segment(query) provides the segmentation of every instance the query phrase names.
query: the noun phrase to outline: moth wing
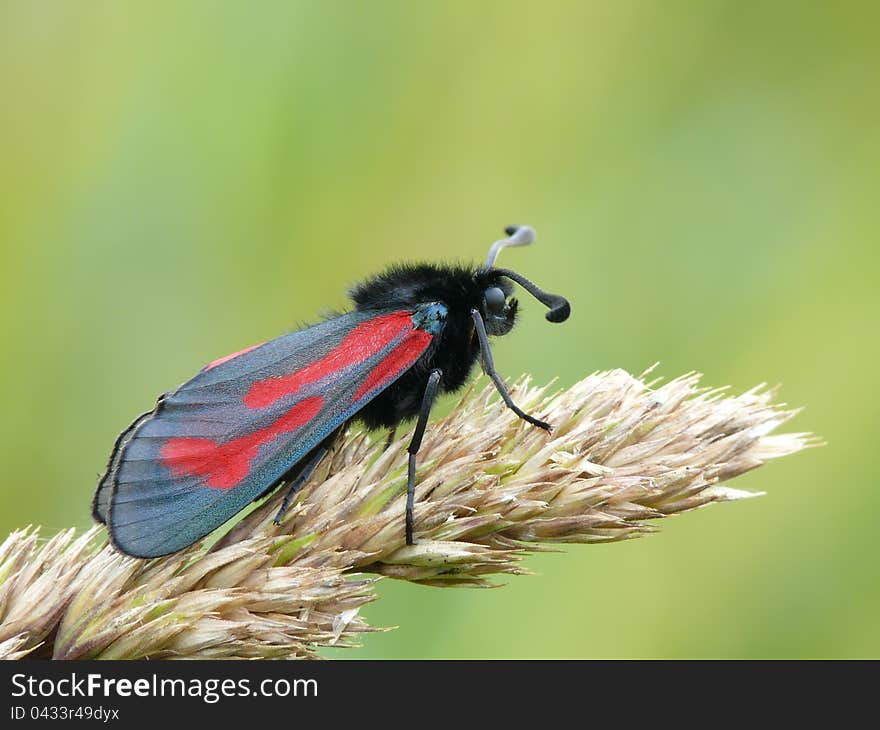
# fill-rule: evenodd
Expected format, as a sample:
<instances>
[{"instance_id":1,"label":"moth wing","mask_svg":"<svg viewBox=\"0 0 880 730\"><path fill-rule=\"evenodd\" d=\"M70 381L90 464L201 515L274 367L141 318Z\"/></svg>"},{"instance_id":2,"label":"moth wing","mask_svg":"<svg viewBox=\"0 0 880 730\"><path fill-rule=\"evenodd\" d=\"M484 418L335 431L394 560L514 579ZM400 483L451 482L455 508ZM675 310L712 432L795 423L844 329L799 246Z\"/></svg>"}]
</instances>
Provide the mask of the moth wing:
<instances>
[{"instance_id":1,"label":"moth wing","mask_svg":"<svg viewBox=\"0 0 880 730\"><path fill-rule=\"evenodd\" d=\"M414 325L412 311L350 312L214 362L174 391L161 397L153 411L140 417L119 437L92 504L96 518L107 523L114 544L123 552L140 557L153 557L181 550L211 532L272 487L327 436L356 413L413 365L431 344L432 335Z\"/></svg>"}]
</instances>

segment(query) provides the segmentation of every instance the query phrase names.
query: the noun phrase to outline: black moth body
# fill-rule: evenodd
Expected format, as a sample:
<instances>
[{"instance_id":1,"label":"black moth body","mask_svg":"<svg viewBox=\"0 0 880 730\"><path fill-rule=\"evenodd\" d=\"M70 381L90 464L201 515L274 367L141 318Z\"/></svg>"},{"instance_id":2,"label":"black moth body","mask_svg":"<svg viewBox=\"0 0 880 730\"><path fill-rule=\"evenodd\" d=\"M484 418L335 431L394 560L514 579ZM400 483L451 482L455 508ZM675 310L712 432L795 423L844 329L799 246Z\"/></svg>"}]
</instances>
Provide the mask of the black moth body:
<instances>
[{"instance_id":1,"label":"black moth body","mask_svg":"<svg viewBox=\"0 0 880 730\"><path fill-rule=\"evenodd\" d=\"M517 300L511 300L500 314L486 314L483 298L486 289L497 287L508 297L513 286L492 270L424 264L397 266L355 287L350 294L359 311L395 308L413 308L425 302L442 302L448 309L443 330L419 360L404 374L358 413L357 418L370 429L395 428L401 423L418 415L430 372L437 368L442 372L439 387L441 393L451 393L460 389L468 380L480 354L480 348L471 314L472 309L479 309L483 314L489 334L506 334L514 327L517 311Z\"/></svg>"}]
</instances>

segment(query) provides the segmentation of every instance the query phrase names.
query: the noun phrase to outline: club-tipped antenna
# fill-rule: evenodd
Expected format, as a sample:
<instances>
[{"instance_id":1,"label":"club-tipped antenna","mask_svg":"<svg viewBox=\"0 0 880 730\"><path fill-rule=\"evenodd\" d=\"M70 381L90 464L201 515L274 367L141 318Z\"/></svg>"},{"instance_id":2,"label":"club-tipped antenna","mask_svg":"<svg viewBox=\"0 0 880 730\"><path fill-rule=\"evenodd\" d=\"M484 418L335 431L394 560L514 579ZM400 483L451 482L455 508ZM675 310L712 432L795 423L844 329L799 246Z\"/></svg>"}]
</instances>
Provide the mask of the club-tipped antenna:
<instances>
[{"instance_id":1,"label":"club-tipped antenna","mask_svg":"<svg viewBox=\"0 0 880 730\"><path fill-rule=\"evenodd\" d=\"M488 253L485 266L488 268L493 266L501 250L505 248L530 245L535 241L536 236L535 231L532 227L525 225L511 225L504 228L509 237L494 242L491 246Z\"/></svg>"},{"instance_id":2,"label":"club-tipped antenna","mask_svg":"<svg viewBox=\"0 0 880 730\"><path fill-rule=\"evenodd\" d=\"M570 314L570 304L564 297L544 291L531 281L518 273L507 269L495 269L496 272L517 283L542 303L549 309L545 316L548 321L558 323L567 320Z\"/></svg>"}]
</instances>

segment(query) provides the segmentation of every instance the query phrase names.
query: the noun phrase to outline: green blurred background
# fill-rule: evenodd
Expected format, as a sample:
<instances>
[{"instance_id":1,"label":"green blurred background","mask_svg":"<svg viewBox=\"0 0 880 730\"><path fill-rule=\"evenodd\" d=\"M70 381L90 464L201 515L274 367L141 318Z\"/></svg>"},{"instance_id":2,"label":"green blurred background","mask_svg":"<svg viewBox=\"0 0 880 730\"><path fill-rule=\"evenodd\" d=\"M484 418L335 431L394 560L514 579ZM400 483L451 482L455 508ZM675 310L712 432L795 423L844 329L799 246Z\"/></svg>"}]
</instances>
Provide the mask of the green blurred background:
<instances>
[{"instance_id":1,"label":"green blurred background","mask_svg":"<svg viewBox=\"0 0 880 730\"><path fill-rule=\"evenodd\" d=\"M0 8L0 239L2 247L2 466L0 532L37 522L48 531L89 524L89 499L116 433L161 392L185 379L206 362L315 318L321 310L344 306L346 286L398 259L479 260L507 222L535 225L540 245L507 253L503 261L573 300L573 316L562 328L545 325L539 305L528 300L519 331L495 344L501 372L572 382L593 370L620 367L638 372L658 360L666 377L699 369L709 385L782 383L782 399L807 408L790 427L820 433L830 445L772 463L733 484L769 492L763 499L715 507L666 521L659 535L622 544L576 547L526 561L537 576L516 578L501 590L439 590L385 581L366 615L374 625L400 625L395 632L370 636L354 657L880 657L880 584L876 453L880 407L874 376L877 357L880 110L876 4L696 2L498 2L66 3L5 1Z\"/></svg>"}]
</instances>

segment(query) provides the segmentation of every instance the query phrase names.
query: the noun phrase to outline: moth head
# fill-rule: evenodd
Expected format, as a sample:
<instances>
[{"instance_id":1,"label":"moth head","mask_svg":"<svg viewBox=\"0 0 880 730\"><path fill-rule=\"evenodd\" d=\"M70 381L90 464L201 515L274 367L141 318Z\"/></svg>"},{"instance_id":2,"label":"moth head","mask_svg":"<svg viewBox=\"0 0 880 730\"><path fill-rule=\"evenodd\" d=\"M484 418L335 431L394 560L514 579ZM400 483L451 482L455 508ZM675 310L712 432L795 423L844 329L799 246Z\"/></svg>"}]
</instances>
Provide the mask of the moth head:
<instances>
[{"instance_id":1,"label":"moth head","mask_svg":"<svg viewBox=\"0 0 880 730\"><path fill-rule=\"evenodd\" d=\"M508 282L499 280L496 284L489 285L484 290L482 296L481 311L487 331L491 335L498 336L506 334L513 328L516 320L518 301L514 298L508 298L512 290L512 286Z\"/></svg>"}]
</instances>

